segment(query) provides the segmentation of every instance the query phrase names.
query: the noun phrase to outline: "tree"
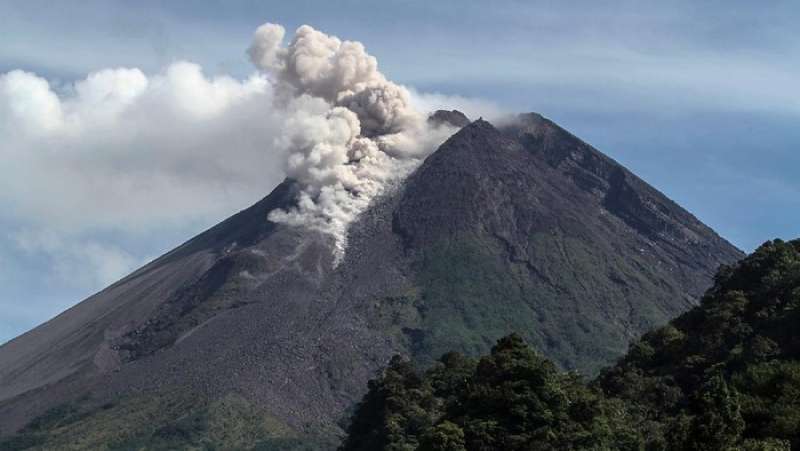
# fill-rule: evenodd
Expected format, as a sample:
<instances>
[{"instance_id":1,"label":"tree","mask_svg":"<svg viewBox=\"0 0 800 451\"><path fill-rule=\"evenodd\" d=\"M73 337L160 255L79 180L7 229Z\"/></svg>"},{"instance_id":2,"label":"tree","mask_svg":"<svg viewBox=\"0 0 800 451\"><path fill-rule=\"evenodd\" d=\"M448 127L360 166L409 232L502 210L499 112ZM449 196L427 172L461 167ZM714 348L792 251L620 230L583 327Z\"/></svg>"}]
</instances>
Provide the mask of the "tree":
<instances>
[{"instance_id":1,"label":"tree","mask_svg":"<svg viewBox=\"0 0 800 451\"><path fill-rule=\"evenodd\" d=\"M445 420L427 431L422 437L420 443L419 451L466 451L465 442L465 435L463 430L457 425L449 421Z\"/></svg>"},{"instance_id":2,"label":"tree","mask_svg":"<svg viewBox=\"0 0 800 451\"><path fill-rule=\"evenodd\" d=\"M396 355L390 362L382 377L368 383L368 392L358 406L348 429L347 438L339 449L357 451L391 450L396 451L416 449L419 434L431 426L435 404L430 388L417 373L412 364Z\"/></svg>"},{"instance_id":3,"label":"tree","mask_svg":"<svg viewBox=\"0 0 800 451\"><path fill-rule=\"evenodd\" d=\"M721 374L714 374L699 392L695 408L698 413L693 422L692 431L687 448L698 450L732 450L740 440L745 425L741 415L738 392L729 386Z\"/></svg>"},{"instance_id":4,"label":"tree","mask_svg":"<svg viewBox=\"0 0 800 451\"><path fill-rule=\"evenodd\" d=\"M513 334L500 339L489 355L476 362L455 353L445 354L439 363L420 377L404 363L394 359L381 380L370 382L370 390L358 409L342 450L394 450L417 449L425 451L591 449L639 450L643 442L626 418L624 406L616 401L610 402L598 392L586 386L577 375L560 372L553 363L539 355L518 336Z\"/></svg>"}]
</instances>

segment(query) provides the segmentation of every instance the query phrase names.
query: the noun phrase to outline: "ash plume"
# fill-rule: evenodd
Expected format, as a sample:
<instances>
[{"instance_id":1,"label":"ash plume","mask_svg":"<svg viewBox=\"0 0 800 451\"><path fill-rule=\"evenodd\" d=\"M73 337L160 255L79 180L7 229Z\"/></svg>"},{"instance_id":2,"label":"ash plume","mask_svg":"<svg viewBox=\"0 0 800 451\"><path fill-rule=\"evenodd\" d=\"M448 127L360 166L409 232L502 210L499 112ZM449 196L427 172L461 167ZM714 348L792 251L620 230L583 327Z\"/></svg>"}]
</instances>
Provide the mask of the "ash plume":
<instances>
[{"instance_id":1,"label":"ash plume","mask_svg":"<svg viewBox=\"0 0 800 451\"><path fill-rule=\"evenodd\" d=\"M302 185L296 204L291 210L275 210L268 216L271 221L304 226L333 235L337 261L342 257L346 247L347 226L369 205L370 201L410 173L422 159L455 130L448 126L431 127L424 115L412 107L410 94L407 88L389 81L378 69L377 59L367 53L361 42L341 40L304 25L298 28L290 42L284 46L285 29L280 25L267 23L257 29L248 52L252 62L269 76L274 85L275 101L283 103L282 108L294 112L287 122L286 133L280 140L288 155L286 166L287 175Z\"/></svg>"}]
</instances>

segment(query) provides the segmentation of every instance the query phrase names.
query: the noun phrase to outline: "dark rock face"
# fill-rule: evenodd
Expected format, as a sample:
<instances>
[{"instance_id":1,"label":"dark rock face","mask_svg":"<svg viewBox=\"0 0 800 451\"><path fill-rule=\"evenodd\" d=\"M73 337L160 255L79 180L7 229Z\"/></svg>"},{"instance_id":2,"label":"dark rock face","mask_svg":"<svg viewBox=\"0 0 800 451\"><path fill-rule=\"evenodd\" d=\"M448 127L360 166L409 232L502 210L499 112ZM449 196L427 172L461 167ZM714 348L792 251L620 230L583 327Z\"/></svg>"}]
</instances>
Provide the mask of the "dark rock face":
<instances>
[{"instance_id":1,"label":"dark rock face","mask_svg":"<svg viewBox=\"0 0 800 451\"><path fill-rule=\"evenodd\" d=\"M486 121L476 121L451 138L411 176L393 217L394 231L401 236L416 273L422 299L422 326L415 337L419 352L433 359L450 348L471 353L483 348L502 330L516 330L563 367L591 374L623 353L631 339L694 305L708 286L710 274L720 265L740 259L741 253L680 207L610 159L539 115L522 115L517 123L498 130Z\"/></svg>"},{"instance_id":2,"label":"dark rock face","mask_svg":"<svg viewBox=\"0 0 800 451\"><path fill-rule=\"evenodd\" d=\"M736 261L742 254L684 210L612 160L539 115L529 114L500 129L480 119L467 125L432 154L405 183L376 201L350 229L348 251L338 268L333 265L329 237L267 222L267 212L294 201L294 183L285 181L270 196L43 325L0 347L0 434L8 435L53 406L80 401L71 431L47 436L49 446L56 448L79 435L96 437L86 448L110 441L152 439L152 423L171 425L189 411L209 412L230 396L246 398L249 411L236 417L270 419L248 424L250 435L270 440L275 437L331 437L341 432L337 423L366 387L366 382L397 352L425 363L452 349L484 354L498 337L517 331L563 367L591 373L624 353L628 343L650 328L665 322L696 303L718 265ZM433 116L456 126L467 119L459 112L438 112ZM152 399L166 399L183 410L171 411ZM145 424L135 413L147 408L155 411ZM125 421L124 433L113 421ZM115 405L108 414L100 406Z\"/></svg>"}]
</instances>

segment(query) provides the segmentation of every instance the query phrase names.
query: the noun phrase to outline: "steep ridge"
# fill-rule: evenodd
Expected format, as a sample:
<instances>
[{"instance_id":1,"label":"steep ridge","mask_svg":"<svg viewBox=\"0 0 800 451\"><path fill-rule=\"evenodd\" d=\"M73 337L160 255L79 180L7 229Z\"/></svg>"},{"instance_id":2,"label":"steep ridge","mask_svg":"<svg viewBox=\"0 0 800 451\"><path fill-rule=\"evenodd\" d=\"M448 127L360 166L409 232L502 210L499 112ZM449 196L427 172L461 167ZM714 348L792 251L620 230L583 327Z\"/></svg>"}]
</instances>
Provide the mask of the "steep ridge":
<instances>
[{"instance_id":1,"label":"steep ridge","mask_svg":"<svg viewBox=\"0 0 800 451\"><path fill-rule=\"evenodd\" d=\"M486 121L476 121L442 146L408 181L405 193L394 216L395 231L403 237L408 252L412 254L422 284L429 334L419 344L427 357L434 358L450 349L473 353L486 350L490 338L513 325L514 330L528 330L527 339L564 367L590 373L625 351L628 341L695 304L710 281L709 276L718 265L739 259L740 253L698 220L618 164L539 115L523 115L518 122L498 130Z\"/></svg>"},{"instance_id":2,"label":"steep ridge","mask_svg":"<svg viewBox=\"0 0 800 451\"><path fill-rule=\"evenodd\" d=\"M366 382L396 353L410 355L425 364L451 348L472 354L485 353L498 338L516 330L562 367L592 373L623 353L630 341L695 304L718 265L739 259L740 252L674 203L610 159L542 117L531 113L498 129L482 119L465 126L429 157L410 178L381 197L350 227L348 249L340 265L334 266L329 236L268 222L266 213L294 201L294 182L285 181L268 197L45 324L0 347L0 433L6 436L29 424L22 432L51 447L81 442L79 449L113 443L120 448L138 446L233 445L244 448L273 443L308 443L314 436L323 449L342 431L338 422L363 392ZM242 431L234 439L220 429ZM438 117L461 120L454 111Z\"/></svg>"}]
</instances>

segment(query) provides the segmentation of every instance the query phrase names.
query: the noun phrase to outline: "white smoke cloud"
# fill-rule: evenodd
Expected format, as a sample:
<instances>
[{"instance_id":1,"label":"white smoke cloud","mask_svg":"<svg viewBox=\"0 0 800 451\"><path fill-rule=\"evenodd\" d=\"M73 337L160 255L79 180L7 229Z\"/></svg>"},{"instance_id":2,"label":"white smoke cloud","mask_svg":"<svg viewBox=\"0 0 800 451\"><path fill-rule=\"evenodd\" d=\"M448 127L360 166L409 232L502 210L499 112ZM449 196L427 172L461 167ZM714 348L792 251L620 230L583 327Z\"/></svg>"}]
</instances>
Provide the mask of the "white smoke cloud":
<instances>
[{"instance_id":1,"label":"white smoke cloud","mask_svg":"<svg viewBox=\"0 0 800 451\"><path fill-rule=\"evenodd\" d=\"M332 234L335 238L337 257L341 257L346 246L347 225L390 185L406 176L421 160L455 130L446 126L431 128L426 121L426 116L413 107L409 90L390 81L379 71L376 59L368 54L361 43L341 40L304 25L297 29L292 40L284 48L285 29L279 25L267 23L257 29L248 52L254 65L271 76L278 93L276 100L287 103L306 102L309 97L324 102L328 109L322 114L301 114L290 121L285 143L288 154L287 174L302 184L297 206L287 211L273 211L269 217L273 221L306 226Z\"/></svg>"},{"instance_id":2,"label":"white smoke cloud","mask_svg":"<svg viewBox=\"0 0 800 451\"><path fill-rule=\"evenodd\" d=\"M153 233L169 232L171 237L188 235L261 198L287 175L303 186L294 209L273 212L269 219L331 233L342 254L348 225L379 194L409 173L419 162L454 130L429 128L425 120L433 104L446 104L447 97L421 95L387 80L361 43L340 40L303 25L287 45L283 45L284 29L269 23L257 29L249 55L261 72L244 79L206 75L197 64L176 61L157 74L147 74L136 68L112 68L96 71L73 83L52 85L42 75L16 70L0 75L0 214L0 222L8 233L0 240L26 253L39 254L54 262L77 262L80 248L62 244L72 242L96 251L84 256L118 276L159 249L131 243L145 243ZM33 239L14 240L15 233L51 236L40 245L32 245ZM91 278L85 285L94 288L113 277L107 274ZM125 244L114 245L121 236Z\"/></svg>"}]
</instances>

